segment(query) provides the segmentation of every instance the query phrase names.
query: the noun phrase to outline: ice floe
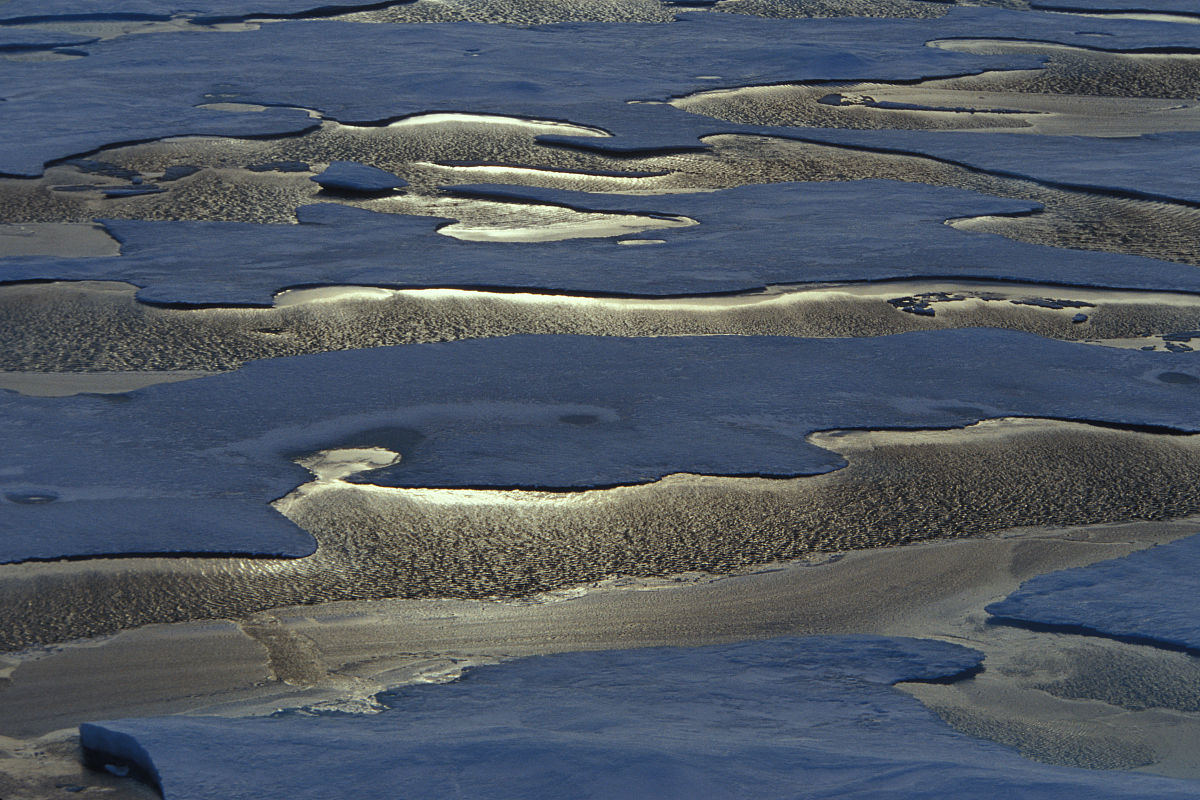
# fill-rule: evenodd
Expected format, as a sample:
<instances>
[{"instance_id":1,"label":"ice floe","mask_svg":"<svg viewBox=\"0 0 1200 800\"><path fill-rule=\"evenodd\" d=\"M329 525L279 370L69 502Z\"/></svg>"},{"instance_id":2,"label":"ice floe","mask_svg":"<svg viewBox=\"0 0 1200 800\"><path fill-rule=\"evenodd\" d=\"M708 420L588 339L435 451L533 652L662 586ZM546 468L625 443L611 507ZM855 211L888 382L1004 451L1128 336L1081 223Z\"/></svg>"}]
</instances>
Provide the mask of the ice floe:
<instances>
[{"instance_id":1,"label":"ice floe","mask_svg":"<svg viewBox=\"0 0 1200 800\"><path fill-rule=\"evenodd\" d=\"M1195 783L1148 776L1050 766L1022 759L1009 749L954 732L920 704L891 687L899 681L951 681L977 668L981 654L959 646L930 640L849 636L783 639L695 648L629 650L547 656L473 669L455 683L405 689L381 697L390 710L369 716L332 714L234 720L197 717L172 717L83 724L81 744L94 765L133 766L161 788L167 800L253 796L267 799L324 797L332 784L363 799L413 794L532 799L561 797L564 789L591 797L728 798L939 798L956 795L985 796L1128 798L1194 797Z\"/></svg>"}]
</instances>

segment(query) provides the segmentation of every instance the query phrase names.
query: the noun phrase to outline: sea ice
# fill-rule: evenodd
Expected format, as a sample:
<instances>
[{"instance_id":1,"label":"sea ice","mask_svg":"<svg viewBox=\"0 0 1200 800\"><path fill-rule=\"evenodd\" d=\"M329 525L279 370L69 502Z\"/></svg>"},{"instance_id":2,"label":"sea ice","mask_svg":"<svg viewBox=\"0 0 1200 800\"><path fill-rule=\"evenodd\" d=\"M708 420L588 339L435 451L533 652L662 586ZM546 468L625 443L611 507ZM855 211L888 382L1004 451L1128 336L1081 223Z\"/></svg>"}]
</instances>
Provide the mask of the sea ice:
<instances>
[{"instance_id":1,"label":"sea ice","mask_svg":"<svg viewBox=\"0 0 1200 800\"><path fill-rule=\"evenodd\" d=\"M8 258L2 263L6 280L122 280L138 284L140 299L159 302L269 304L276 291L296 285L384 285L406 287L487 287L548 290L579 294L683 295L752 290L766 285L936 276L959 279L987 279L1200 292L1200 272L1194 266L1120 254L1068 250L1018 242L997 236L957 230L943 223L948 217L1017 214L1034 207L1030 202L997 198L963 190L889 181L756 184L712 193L631 197L528 188L481 187L493 197L569 205L573 208L680 215L700 221L698 225L653 231L662 243L629 250L611 238L529 243L469 242L433 234L442 220L380 213L328 203L299 208L300 225L106 220L103 224L121 244L122 258Z\"/></svg>"},{"instance_id":2,"label":"sea ice","mask_svg":"<svg viewBox=\"0 0 1200 800\"><path fill-rule=\"evenodd\" d=\"M1008 416L1052 417L1199 430L1194 413L1198 369L1172 354L1087 347L1004 330L962 329L855 339L806 339L777 337L625 338L526 336L328 353L248 363L236 372L113 395L35 398L0 392L0 492L56 496L48 503L3 503L1 561L119 553L172 552L309 553L312 540L267 505L308 480L296 459L336 447L384 447L401 455L400 464L369 473L366 482L411 487L589 487L652 481L675 472L727 475L795 475L828 472L845 464L841 456L805 441L808 433L826 429L960 427L986 418Z\"/></svg>"},{"instance_id":3,"label":"sea ice","mask_svg":"<svg viewBox=\"0 0 1200 800\"><path fill-rule=\"evenodd\" d=\"M900 80L1002 67L1037 67L1039 59L1014 53L1002 57L959 53L923 45L938 38L1029 38L1085 46L1103 33L1106 48L1200 47L1200 31L1193 26L1146 23L1138 26L1093 19L1081 34L1078 20L1067 16L982 8L956 8L938 20L830 19L763 19L734 14L686 13L673 25L567 24L526 28L474 24L420 25L367 25L331 22L280 23L224 37L186 33L118 38L89 45L87 61L20 65L6 70L6 119L28 135L6 141L0 149L0 173L38 175L44 163L119 142L188 134L260 135L301 130L305 117L217 113L197 106L218 101L314 109L345 123L389 119L440 109L562 120L601 126L619 136L589 145L616 149L693 146L698 135L739 129L661 105L629 104L630 99L662 100L708 88L805 80Z\"/></svg>"},{"instance_id":4,"label":"sea ice","mask_svg":"<svg viewBox=\"0 0 1200 800\"><path fill-rule=\"evenodd\" d=\"M1126 557L1039 576L1028 581L1006 599L989 605L986 610L998 620L1019 624L1086 631L1098 635L1151 643L1200 653L1200 535L1136 552ZM1170 475L1162 475L1159 480L1170 481Z\"/></svg>"},{"instance_id":5,"label":"sea ice","mask_svg":"<svg viewBox=\"0 0 1200 800\"><path fill-rule=\"evenodd\" d=\"M982 655L959 646L930 640L847 636L767 640L696 648L665 648L552 655L472 669L457 683L411 687L380 698L391 710L370 716L332 714L233 719L177 716L80 725L82 744L96 764L135 765L160 784L166 800L224 800L229 797L326 798L332 785L345 796L372 798L461 796L534 800L572 795L583 797L742 798L922 798L1019 796L1023 798L1193 798L1196 783L1135 774L1057 767L1025 760L1007 748L954 732L917 701L891 688L897 681L952 681L977 667Z\"/></svg>"},{"instance_id":6,"label":"sea ice","mask_svg":"<svg viewBox=\"0 0 1200 800\"><path fill-rule=\"evenodd\" d=\"M407 181L383 170L356 162L338 161L332 163L321 173L311 178L323 188L337 190L368 193L383 192L400 188L407 185Z\"/></svg>"}]
</instances>

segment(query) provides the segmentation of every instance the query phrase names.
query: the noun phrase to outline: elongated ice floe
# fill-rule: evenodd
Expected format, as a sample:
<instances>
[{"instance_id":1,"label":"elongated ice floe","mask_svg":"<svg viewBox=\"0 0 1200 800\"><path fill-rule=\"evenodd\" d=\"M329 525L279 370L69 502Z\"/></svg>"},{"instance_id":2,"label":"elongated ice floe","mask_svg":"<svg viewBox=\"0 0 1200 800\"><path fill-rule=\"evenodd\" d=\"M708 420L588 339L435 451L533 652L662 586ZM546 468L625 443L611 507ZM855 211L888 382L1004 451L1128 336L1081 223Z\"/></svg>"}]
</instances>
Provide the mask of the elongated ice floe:
<instances>
[{"instance_id":1,"label":"elongated ice floe","mask_svg":"<svg viewBox=\"0 0 1200 800\"><path fill-rule=\"evenodd\" d=\"M854 427L957 427L1000 415L1055 417L1194 431L1191 403L1200 375L1185 354L1136 352L1058 342L1017 332L972 328L853 339L724 336L636 338L528 336L340 352L254 362L227 374L138 390L119 403L97 395L50 399L1 395L6 447L0 490L10 494L53 495L53 503L5 505L14 533L5 539L4 560L146 552L309 554L315 543L267 505L303 483L303 470L290 459L318 450L378 446L403 454L403 462L371 473L370 483L415 488L578 488L643 483L674 473L779 476L824 473L845 466L843 457L804 441L815 430Z\"/></svg>"},{"instance_id":2,"label":"elongated ice floe","mask_svg":"<svg viewBox=\"0 0 1200 800\"><path fill-rule=\"evenodd\" d=\"M914 700L890 688L899 681L951 681L978 669L980 654L957 645L927 640L850 636L782 639L698 648L629 650L547 656L470 670L467 680L440 686L414 687L384 697L391 710L368 717L286 716L244 720L174 717L81 725L81 742L93 764L134 765L169 798L204 800L243 794L275 798L320 797L331 782L369 798L393 792L533 799L561 797L563 782L591 796L653 795L668 798L751 796L767 799L807 796L939 798L961 792L987 797L1013 792L1035 799L1085 794L1093 798L1192 797L1196 784L1150 776L1054 767L1027 761L1004 748L953 732ZM311 758L316 750L331 758Z\"/></svg>"},{"instance_id":3,"label":"elongated ice floe","mask_svg":"<svg viewBox=\"0 0 1200 800\"><path fill-rule=\"evenodd\" d=\"M239 367L246 361L328 351L523 334L579 334L597 336L787 335L820 338L849 338L976 326L1022 330L1050 338L1117 348L1188 353L1200 346L1200 295L990 282L895 281L875 283L778 286L759 292L714 296L626 298L452 289L392 289L364 286L331 286L284 290L270 308L206 307L163 307L136 301L136 287L121 283L77 282L0 285L0 317L9 346L0 356L0 386L33 395L128 391L152 383L196 377Z\"/></svg>"}]
</instances>

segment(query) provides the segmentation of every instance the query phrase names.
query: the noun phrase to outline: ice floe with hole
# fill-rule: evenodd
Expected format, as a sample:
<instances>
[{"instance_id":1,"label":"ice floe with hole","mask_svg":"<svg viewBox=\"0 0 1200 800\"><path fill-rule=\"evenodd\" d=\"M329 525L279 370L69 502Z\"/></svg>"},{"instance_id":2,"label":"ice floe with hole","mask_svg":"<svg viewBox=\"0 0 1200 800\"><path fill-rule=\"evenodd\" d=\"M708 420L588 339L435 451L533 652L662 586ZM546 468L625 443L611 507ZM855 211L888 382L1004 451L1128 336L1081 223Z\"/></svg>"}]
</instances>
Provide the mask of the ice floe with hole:
<instances>
[{"instance_id":1,"label":"ice floe with hole","mask_svg":"<svg viewBox=\"0 0 1200 800\"><path fill-rule=\"evenodd\" d=\"M785 476L824 473L844 466L843 457L806 441L812 431L853 428L950 428L1004 416L1052 417L1200 431L1194 412L1197 397L1200 368L1179 355L1086 347L1003 330L963 329L856 339L802 339L778 337L623 338L528 336L326 353L250 363L235 372L116 395L33 398L0 391L0 526L0 562L119 553L220 552L304 555L312 551L313 539L267 506L309 479L295 460L327 448L383 447L401 455L400 463L356 479L387 486L574 488L650 482L672 473Z\"/></svg>"},{"instance_id":2,"label":"ice floe with hole","mask_svg":"<svg viewBox=\"0 0 1200 800\"><path fill-rule=\"evenodd\" d=\"M90 45L86 66L68 62L28 65L6 71L6 119L27 134L0 146L0 173L37 175L44 163L119 142L201 133L243 136L299 129L301 119L215 113L197 106L214 101L316 109L343 122L382 120L440 109L562 120L603 127L618 135L609 145L618 149L693 146L697 136L732 128L667 106L629 104L630 99L664 99L709 88L805 80L902 80L993 68L1038 66L1037 58L1011 54L1002 57L958 53L923 46L927 40L955 37L1036 38L1085 45L1077 20L1058 15L958 7L939 20L827 19L763 19L734 14L686 13L673 25L567 24L523 28L464 23L443 25L362 25L332 22L279 23L225 37L187 33L119 38ZM1200 47L1200 31L1181 25L1131 25L1089 20L1110 47Z\"/></svg>"},{"instance_id":3,"label":"ice floe with hole","mask_svg":"<svg viewBox=\"0 0 1200 800\"><path fill-rule=\"evenodd\" d=\"M939 641L861 636L791 638L694 648L664 648L551 655L471 669L456 683L408 688L381 697L390 710L370 716L330 715L235 719L178 716L82 724L81 742L93 763L132 763L159 784L166 800L223 800L230 796L293 799L326 797L330 786L361 799L456 796L536 800L571 795L592 797L731 798L919 798L1019 796L1023 798L1192 798L1197 782L1047 765L1026 760L1007 748L955 732L914 699L892 688L899 681L951 681L979 667L980 653Z\"/></svg>"},{"instance_id":4,"label":"ice floe with hole","mask_svg":"<svg viewBox=\"0 0 1200 800\"><path fill-rule=\"evenodd\" d=\"M1019 589L1004 600L989 605L986 610L996 619L1014 624L1082 632L1200 652L1200 535L1137 552L1122 558L1039 576L1023 583ZM1171 476L1159 476L1158 480L1169 481Z\"/></svg>"},{"instance_id":5,"label":"ice floe with hole","mask_svg":"<svg viewBox=\"0 0 1200 800\"><path fill-rule=\"evenodd\" d=\"M698 225L657 230L643 236L659 242L631 249L611 238L529 243L470 242L436 235L437 219L383 214L329 203L299 208L299 225L110 220L103 224L121 244L121 259L16 257L2 260L4 280L121 280L140 286L139 299L156 302L269 304L274 293L287 287L322 284L535 289L583 294L671 295L745 291L769 285L924 277L999 280L1200 292L1200 270L1188 265L1126 255L1057 249L956 229L944 223L947 218L985 214L1022 214L1035 205L956 189L888 181L863 181L844 183L794 183L747 186L710 193L633 197L523 188L480 187L489 197L528 202L557 203L580 209L682 215L699 221Z\"/></svg>"}]
</instances>

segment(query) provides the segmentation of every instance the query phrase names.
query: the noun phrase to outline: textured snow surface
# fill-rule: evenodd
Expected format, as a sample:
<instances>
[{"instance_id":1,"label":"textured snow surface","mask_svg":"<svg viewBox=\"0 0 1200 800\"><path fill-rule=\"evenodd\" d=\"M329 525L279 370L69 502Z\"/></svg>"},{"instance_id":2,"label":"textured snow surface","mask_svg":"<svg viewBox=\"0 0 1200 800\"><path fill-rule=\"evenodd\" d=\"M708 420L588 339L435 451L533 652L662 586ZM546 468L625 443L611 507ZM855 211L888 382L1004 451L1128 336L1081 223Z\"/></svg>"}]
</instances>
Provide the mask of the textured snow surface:
<instances>
[{"instance_id":1,"label":"textured snow surface","mask_svg":"<svg viewBox=\"0 0 1200 800\"><path fill-rule=\"evenodd\" d=\"M863 181L844 183L788 183L740 187L712 193L642 197L600 196L565 191L482 187L496 196L521 197L586 209L681 215L698 220L700 225L652 231L644 236L664 242L630 251L609 238L530 243L468 242L433 233L444 220L384 214L327 203L300 208L300 226L212 222L105 221L106 228L121 242L122 258L9 258L2 263L6 279L124 280L138 285L140 299L160 302L269 304L274 293L286 287L305 284L536 288L568 292L660 295L742 291L773 284L919 277L983 278L1200 292L1200 271L1193 266L1125 255L1056 249L953 228L943 223L948 217L1021 212L1032 205L961 190L889 181Z\"/></svg>"},{"instance_id":2,"label":"textured snow surface","mask_svg":"<svg viewBox=\"0 0 1200 800\"><path fill-rule=\"evenodd\" d=\"M1194 797L1196 784L1128 773L1107 773L1044 765L1023 759L1005 748L956 733L916 701L889 687L901 680L947 680L977 667L981 654L955 645L927 640L850 636L793 638L698 648L663 648L547 656L473 669L458 683L406 689L383 698L391 710L369 717L287 715L254 719L168 717L81 725L82 745L100 753L130 759L160 780L166 800L325 798L334 786L340 795L365 800L402 797L541 798L579 797L742 798L945 798L949 797L1094 798Z\"/></svg>"},{"instance_id":3,"label":"textured snow surface","mask_svg":"<svg viewBox=\"0 0 1200 800\"><path fill-rule=\"evenodd\" d=\"M987 606L988 613L1003 620L1039 626L1082 628L1101 635L1132 639L1200 651L1200 536L1194 536L1117 559L1036 577L1026 582L1007 599Z\"/></svg>"},{"instance_id":4,"label":"textured snow surface","mask_svg":"<svg viewBox=\"0 0 1200 800\"><path fill-rule=\"evenodd\" d=\"M0 497L49 496L52 502L2 502L0 561L115 552L211 551L308 553L311 539L266 505L305 481L305 471L291 460L326 448L378 446L402 453L400 465L369 473L370 483L399 486L583 487L651 481L671 473L795 475L826 472L844 465L840 456L804 441L811 431L842 428L955 427L1001 416L1056 417L1198 429L1195 410L1199 372L1173 354L1091 348L1003 330L965 329L857 339L730 337L638 339L544 336L505 338L339 352L253 362L234 373L142 389L126 395L31 398L6 393L0 397Z\"/></svg>"},{"instance_id":5,"label":"textured snow surface","mask_svg":"<svg viewBox=\"0 0 1200 800\"><path fill-rule=\"evenodd\" d=\"M307 117L228 114L195 107L213 101L311 108L344 122L382 120L436 109L491 113L600 125L618 136L611 143L619 148L694 145L696 135L738 128L661 105L629 105L631 99L665 99L703 89L802 80L904 79L965 73L992 67L1034 67L1041 62L1030 55L975 56L922 45L940 38L1026 38L1087 46L1101 33L1108 48L1200 47L1197 26L1148 23L1134 26L1096 19L1081 36L1079 20L1061 15L960 7L939 20L822 19L816 20L767 20L733 14L685 14L674 25L573 24L526 28L473 24L393 26L334 23L277 24L222 37L192 32L118 38L88 46L89 57L73 62L16 65L6 71L5 114L10 127L27 133L0 144L0 173L37 175L46 161L88 151L110 143L196 133L252 135L301 129Z\"/></svg>"}]
</instances>

